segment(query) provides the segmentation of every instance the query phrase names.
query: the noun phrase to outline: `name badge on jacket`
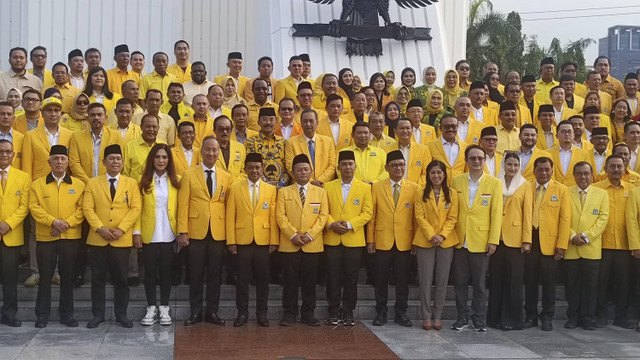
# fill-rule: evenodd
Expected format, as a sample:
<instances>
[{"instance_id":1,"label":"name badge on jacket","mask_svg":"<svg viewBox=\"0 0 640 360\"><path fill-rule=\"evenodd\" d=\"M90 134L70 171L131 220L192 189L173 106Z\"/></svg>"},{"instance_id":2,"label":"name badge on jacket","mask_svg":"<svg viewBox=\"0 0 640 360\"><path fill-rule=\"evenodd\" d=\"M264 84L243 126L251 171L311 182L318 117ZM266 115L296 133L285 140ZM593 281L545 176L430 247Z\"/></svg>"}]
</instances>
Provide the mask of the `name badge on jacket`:
<instances>
[{"instance_id":1,"label":"name badge on jacket","mask_svg":"<svg viewBox=\"0 0 640 360\"><path fill-rule=\"evenodd\" d=\"M595 216L599 215L599 209L595 208L597 209L593 209L592 214L593 215L597 215Z\"/></svg>"},{"instance_id":2,"label":"name badge on jacket","mask_svg":"<svg viewBox=\"0 0 640 360\"><path fill-rule=\"evenodd\" d=\"M558 197L556 195L552 195L550 201L555 202L559 201L558 200Z\"/></svg>"}]
</instances>

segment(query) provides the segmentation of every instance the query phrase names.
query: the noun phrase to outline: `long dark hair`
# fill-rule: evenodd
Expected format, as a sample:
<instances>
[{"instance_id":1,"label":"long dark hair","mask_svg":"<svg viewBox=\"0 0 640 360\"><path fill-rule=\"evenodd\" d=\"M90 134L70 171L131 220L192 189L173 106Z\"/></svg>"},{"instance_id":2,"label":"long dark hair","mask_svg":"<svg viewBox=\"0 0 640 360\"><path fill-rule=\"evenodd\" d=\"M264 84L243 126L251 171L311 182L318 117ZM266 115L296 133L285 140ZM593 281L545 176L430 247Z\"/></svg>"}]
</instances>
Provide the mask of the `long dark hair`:
<instances>
[{"instance_id":1,"label":"long dark hair","mask_svg":"<svg viewBox=\"0 0 640 360\"><path fill-rule=\"evenodd\" d=\"M433 185L429 176L429 171L437 166L444 174L444 178L441 187L441 192L444 196L446 204L450 204L451 200L450 192L449 188L447 184L447 176L446 165L442 161L436 160L432 160L428 165L426 171L426 184L423 196L423 202L425 202L429 199L429 195L433 188Z\"/></svg>"},{"instance_id":2,"label":"long dark hair","mask_svg":"<svg viewBox=\"0 0 640 360\"><path fill-rule=\"evenodd\" d=\"M348 71L352 73L353 76L353 71L349 68L344 68L339 71L338 78L338 83L340 88L344 90L349 100L353 100L354 94L353 88L352 85L347 85L343 82L342 78L344 74Z\"/></svg>"},{"instance_id":3,"label":"long dark hair","mask_svg":"<svg viewBox=\"0 0 640 360\"><path fill-rule=\"evenodd\" d=\"M612 120L615 119L615 107L616 107L618 103L623 102L626 104L627 108L627 114L623 119L625 123L629 121L631 117L631 109L628 103L625 99L618 99L613 103L611 112L610 113L610 117Z\"/></svg>"},{"instance_id":4,"label":"long dark hair","mask_svg":"<svg viewBox=\"0 0 640 360\"><path fill-rule=\"evenodd\" d=\"M401 117L402 119L401 109L400 105L396 102L395 101L391 101L385 105L384 112L385 118L385 122L388 128L388 136L392 137L393 139L395 136L395 130L397 126L397 122ZM390 106L396 106L398 110L398 119L394 120L390 120L387 114Z\"/></svg>"},{"instance_id":5,"label":"long dark hair","mask_svg":"<svg viewBox=\"0 0 640 360\"><path fill-rule=\"evenodd\" d=\"M172 157L171 148L166 144L156 144L151 149L147 157L143 173L139 185L141 193L151 194L151 187L155 170L154 165L154 160L156 155L159 150L164 149L168 155L168 162L166 171L168 179L172 186L179 189L179 184Z\"/></svg>"},{"instance_id":6,"label":"long dark hair","mask_svg":"<svg viewBox=\"0 0 640 360\"><path fill-rule=\"evenodd\" d=\"M489 72L483 77L483 81L486 83L489 90L489 99L499 104L503 102L505 98L499 91L497 88L493 88L491 85L490 79L493 75L498 73L493 72Z\"/></svg>"},{"instance_id":7,"label":"long dark hair","mask_svg":"<svg viewBox=\"0 0 640 360\"><path fill-rule=\"evenodd\" d=\"M113 98L113 94L109 88L107 72L101 67L97 67L93 69L88 73L86 84L83 92L90 97L93 95L93 85L91 79L92 75L100 71L104 74L105 82L102 91L105 97L110 100Z\"/></svg>"}]
</instances>

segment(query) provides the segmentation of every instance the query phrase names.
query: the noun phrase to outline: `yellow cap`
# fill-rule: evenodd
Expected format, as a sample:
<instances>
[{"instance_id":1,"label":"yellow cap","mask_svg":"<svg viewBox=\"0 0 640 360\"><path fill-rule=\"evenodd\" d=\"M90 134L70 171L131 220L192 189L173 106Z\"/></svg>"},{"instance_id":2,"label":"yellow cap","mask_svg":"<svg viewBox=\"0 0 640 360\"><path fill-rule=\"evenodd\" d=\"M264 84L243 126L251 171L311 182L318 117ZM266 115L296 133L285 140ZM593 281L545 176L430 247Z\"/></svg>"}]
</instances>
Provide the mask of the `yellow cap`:
<instances>
[{"instance_id":1,"label":"yellow cap","mask_svg":"<svg viewBox=\"0 0 640 360\"><path fill-rule=\"evenodd\" d=\"M62 108L62 102L58 99L54 97L51 97L44 99L41 106L41 110L45 109L48 106L53 105L57 105Z\"/></svg>"}]
</instances>

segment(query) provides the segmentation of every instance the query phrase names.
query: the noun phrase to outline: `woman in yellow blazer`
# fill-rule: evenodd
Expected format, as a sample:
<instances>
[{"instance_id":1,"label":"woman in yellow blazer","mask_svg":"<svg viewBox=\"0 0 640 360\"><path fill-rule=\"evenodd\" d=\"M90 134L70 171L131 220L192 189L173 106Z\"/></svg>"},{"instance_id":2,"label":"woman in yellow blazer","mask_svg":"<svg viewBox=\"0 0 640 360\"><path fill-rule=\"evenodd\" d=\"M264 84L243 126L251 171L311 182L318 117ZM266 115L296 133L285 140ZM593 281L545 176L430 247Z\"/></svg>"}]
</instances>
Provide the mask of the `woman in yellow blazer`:
<instances>
[{"instance_id":1,"label":"woman in yellow blazer","mask_svg":"<svg viewBox=\"0 0 640 360\"><path fill-rule=\"evenodd\" d=\"M101 103L105 106L107 115L115 108L117 102L122 96L109 90L108 80L106 71L101 67L96 67L89 72L86 83L85 88L82 92L89 97L90 102L97 102Z\"/></svg>"},{"instance_id":2,"label":"woman in yellow blazer","mask_svg":"<svg viewBox=\"0 0 640 360\"><path fill-rule=\"evenodd\" d=\"M59 125L72 131L76 131L91 128L87 120L88 113L88 106L91 101L88 95L83 93L79 93L74 98L72 107L70 112L63 115Z\"/></svg>"},{"instance_id":3,"label":"woman in yellow blazer","mask_svg":"<svg viewBox=\"0 0 640 360\"><path fill-rule=\"evenodd\" d=\"M428 330L432 327L439 331L442 327L441 319L446 295L446 290L454 252L454 248L459 242L455 229L458 212L458 196L456 191L452 191L448 186L446 165L442 161L434 160L427 166L426 187L416 192L415 209L415 217L418 225L413 239L413 247L417 257L423 320L423 329ZM433 312L431 306L431 289L435 280L435 292Z\"/></svg>"},{"instance_id":4,"label":"woman in yellow blazer","mask_svg":"<svg viewBox=\"0 0 640 360\"><path fill-rule=\"evenodd\" d=\"M142 201L142 210L141 215L134 228L133 242L136 247L142 243L142 252L145 269L144 287L148 304L146 316L141 320L141 325L146 326L152 325L159 321L161 325L171 325L172 320L169 314L169 303L172 281L172 268L175 240L177 236L177 204L179 181L174 165L170 146L163 144L155 144L149 153L139 185ZM160 306L156 308L156 278L159 274L160 292Z\"/></svg>"},{"instance_id":5,"label":"woman in yellow blazer","mask_svg":"<svg viewBox=\"0 0 640 360\"><path fill-rule=\"evenodd\" d=\"M526 180L521 174L519 153L507 151L504 156L498 178L502 181L504 206L503 211L502 233L499 245L490 260L489 267L489 274L491 279L488 306L487 322L488 326L505 330L523 329L523 307L524 253L531 248L532 217L533 205L531 193L527 192Z\"/></svg>"}]
</instances>

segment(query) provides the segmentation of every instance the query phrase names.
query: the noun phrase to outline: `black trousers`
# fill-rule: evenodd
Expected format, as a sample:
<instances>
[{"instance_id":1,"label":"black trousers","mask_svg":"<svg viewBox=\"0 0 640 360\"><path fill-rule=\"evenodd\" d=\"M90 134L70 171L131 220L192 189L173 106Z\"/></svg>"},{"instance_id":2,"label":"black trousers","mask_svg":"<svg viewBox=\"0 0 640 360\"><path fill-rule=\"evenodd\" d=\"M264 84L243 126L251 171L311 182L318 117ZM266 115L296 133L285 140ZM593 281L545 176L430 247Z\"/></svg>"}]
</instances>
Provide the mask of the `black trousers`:
<instances>
[{"instance_id":1,"label":"black trousers","mask_svg":"<svg viewBox=\"0 0 640 360\"><path fill-rule=\"evenodd\" d=\"M539 315L541 319L552 320L555 314L555 290L558 265L558 261L554 260L553 255L543 255L541 252L538 230L533 229L532 236L532 245L531 252L525 255L524 267L525 297L525 313L526 319L536 319L538 315L537 302L538 304L538 286L541 281L542 284L542 311Z\"/></svg>"},{"instance_id":2,"label":"black trousers","mask_svg":"<svg viewBox=\"0 0 640 360\"><path fill-rule=\"evenodd\" d=\"M396 314L404 314L408 306L409 284L409 270L411 258L411 251L399 251L395 245L389 250L376 250L375 254L376 266L375 278L376 282L375 285L376 313L386 313L387 309L389 278L393 266L393 274L395 281L395 290L396 300L394 306Z\"/></svg>"},{"instance_id":3,"label":"black trousers","mask_svg":"<svg viewBox=\"0 0 640 360\"><path fill-rule=\"evenodd\" d=\"M51 309L51 280L54 274L56 264L58 264L58 271L60 278L60 287L59 310L60 319L65 320L73 317L74 310L73 301L73 290L74 268L78 250L82 241L81 239L59 239L61 240L42 242L44 241L36 241L36 255L40 276L35 311L37 318L48 319Z\"/></svg>"},{"instance_id":4,"label":"black trousers","mask_svg":"<svg viewBox=\"0 0 640 360\"><path fill-rule=\"evenodd\" d=\"M357 290L358 274L362 253L362 247L346 247L341 244L336 246L324 246L327 262L327 280L326 295L328 303L328 309L330 316L335 316L339 314L342 305L342 311L352 314L355 308L357 300Z\"/></svg>"},{"instance_id":5,"label":"black trousers","mask_svg":"<svg viewBox=\"0 0 640 360\"><path fill-rule=\"evenodd\" d=\"M168 306L169 304L172 282L172 268L174 256L174 248L175 242L165 242L161 243L154 243L144 244L142 248L142 254L144 263L145 271L144 285L148 306L157 306L156 295L156 280L159 279L160 287L160 305Z\"/></svg>"},{"instance_id":6,"label":"black trousers","mask_svg":"<svg viewBox=\"0 0 640 360\"><path fill-rule=\"evenodd\" d=\"M612 283L614 288L615 308L615 320L623 320L627 319L629 302L629 290L630 272L632 257L629 250L602 249L602 258L600 262L598 277L597 303L596 312L597 317L603 319L607 319L607 305L610 286Z\"/></svg>"},{"instance_id":7,"label":"black trousers","mask_svg":"<svg viewBox=\"0 0 640 360\"><path fill-rule=\"evenodd\" d=\"M92 312L94 317L105 317L106 298L105 293L106 276L109 271L114 288L114 310L116 318L126 317L127 309L130 295L130 291L127 280L128 262L131 247L93 246L89 245L92 274L91 290L92 306Z\"/></svg>"},{"instance_id":8,"label":"black trousers","mask_svg":"<svg viewBox=\"0 0 640 360\"><path fill-rule=\"evenodd\" d=\"M0 257L2 272L3 304L1 308L2 318L5 319L14 319L17 312L17 293L18 271L20 256L20 250L21 246L6 246L4 240L0 238Z\"/></svg>"},{"instance_id":9,"label":"black trousers","mask_svg":"<svg viewBox=\"0 0 640 360\"><path fill-rule=\"evenodd\" d=\"M492 327L496 327L497 325L508 326L514 329L523 329L523 295L524 273L524 256L521 252L521 248L513 248L501 243L497 248L495 253L490 257L489 266L490 281L489 282L489 295L487 319L487 324Z\"/></svg>"},{"instance_id":10,"label":"black trousers","mask_svg":"<svg viewBox=\"0 0 640 360\"><path fill-rule=\"evenodd\" d=\"M75 261L74 262L74 277L80 276L84 278L86 271L88 255L88 246L86 243L86 241L90 227L86 220L82 222L81 235L81 240L78 247Z\"/></svg>"},{"instance_id":11,"label":"black trousers","mask_svg":"<svg viewBox=\"0 0 640 360\"><path fill-rule=\"evenodd\" d=\"M207 285L206 298L206 314L218 313L220 294L222 263L223 256L226 249L226 242L213 240L210 230L203 240L197 240L191 239L187 247L189 266L189 275L190 281L189 290L190 306L192 315L198 315L202 314L205 270L206 270Z\"/></svg>"},{"instance_id":12,"label":"black trousers","mask_svg":"<svg viewBox=\"0 0 640 360\"><path fill-rule=\"evenodd\" d=\"M453 263L454 290L456 299L456 306L458 319L469 319L469 315L476 326L485 325L486 320L487 304L486 306L487 298L486 278L489 262L489 258L486 253L471 253L464 247L459 249L455 249ZM468 287L470 281L474 292L471 306L471 313L468 307Z\"/></svg>"},{"instance_id":13,"label":"black trousers","mask_svg":"<svg viewBox=\"0 0 640 360\"><path fill-rule=\"evenodd\" d=\"M236 304L239 316L241 314L248 316L249 290L249 285L252 273L255 280L256 288L256 314L266 316L268 309L269 281L269 245L258 245L253 241L250 245L237 245L236 264L237 273L236 292Z\"/></svg>"},{"instance_id":14,"label":"black trousers","mask_svg":"<svg viewBox=\"0 0 640 360\"><path fill-rule=\"evenodd\" d=\"M591 324L595 323L595 319L597 299L598 275L600 260L596 260L580 258L573 260L564 260L567 277L565 296L568 304L567 315L568 318L582 321L585 324Z\"/></svg>"},{"instance_id":15,"label":"black trousers","mask_svg":"<svg viewBox=\"0 0 640 360\"><path fill-rule=\"evenodd\" d=\"M295 317L298 315L298 286L301 286L302 304L300 311L301 316L313 316L316 305L316 292L317 270L320 253L306 253L300 250L292 253L280 253L283 262L284 270L284 278L282 300L283 311L285 316L289 315Z\"/></svg>"}]
</instances>

